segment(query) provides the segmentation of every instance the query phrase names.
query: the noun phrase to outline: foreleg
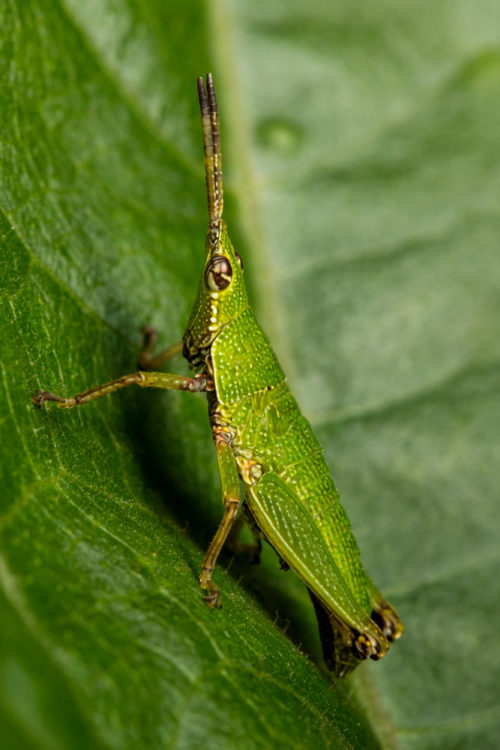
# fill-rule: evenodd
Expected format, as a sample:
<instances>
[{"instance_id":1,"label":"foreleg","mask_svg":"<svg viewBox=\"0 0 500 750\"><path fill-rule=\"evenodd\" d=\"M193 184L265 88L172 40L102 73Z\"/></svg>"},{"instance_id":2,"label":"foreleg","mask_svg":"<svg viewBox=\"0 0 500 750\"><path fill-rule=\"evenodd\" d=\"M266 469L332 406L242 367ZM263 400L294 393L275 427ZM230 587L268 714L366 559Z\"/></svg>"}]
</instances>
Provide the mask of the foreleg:
<instances>
[{"instance_id":1,"label":"foreleg","mask_svg":"<svg viewBox=\"0 0 500 750\"><path fill-rule=\"evenodd\" d=\"M172 390L199 392L213 389L213 383L211 379L204 375L195 376L194 378L166 373L137 371L101 385L95 387L71 397L65 397L46 391L39 391L32 396L32 400L37 406L41 406L46 401L55 401L60 408L69 408L80 405L133 384L143 387L151 387Z\"/></svg>"}]
</instances>

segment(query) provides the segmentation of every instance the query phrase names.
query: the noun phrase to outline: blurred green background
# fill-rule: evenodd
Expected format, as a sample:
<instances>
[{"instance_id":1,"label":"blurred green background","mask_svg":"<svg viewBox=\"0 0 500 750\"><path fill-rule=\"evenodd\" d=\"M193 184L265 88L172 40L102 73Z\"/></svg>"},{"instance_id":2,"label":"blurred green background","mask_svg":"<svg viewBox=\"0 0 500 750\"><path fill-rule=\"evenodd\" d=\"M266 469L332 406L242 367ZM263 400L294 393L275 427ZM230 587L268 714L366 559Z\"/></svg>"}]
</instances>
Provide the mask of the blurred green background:
<instances>
[{"instance_id":1,"label":"blurred green background","mask_svg":"<svg viewBox=\"0 0 500 750\"><path fill-rule=\"evenodd\" d=\"M0 431L0 745L7 750L77 748L406 748L494 748L498 747L500 641L497 635L499 590L498 517L500 392L500 5L495 0L341 2L281 0L190 2L151 0L13 0L0 8L1 70ZM282 573L270 549L257 569L224 553L215 574L225 597L223 611L209 611L200 597L196 574L221 515L220 488L203 397L132 390L72 412L33 409L29 396L40 387L71 394L134 369L143 323L158 327L164 346L180 340L202 268L206 219L201 136L194 78L210 70L214 73L222 119L227 221L245 266L257 315L273 342L295 394L323 444L369 572L401 613L407 632L382 663L362 665L352 678L336 684L322 666L315 621L306 591L291 573ZM186 372L180 357L168 369Z\"/></svg>"}]
</instances>

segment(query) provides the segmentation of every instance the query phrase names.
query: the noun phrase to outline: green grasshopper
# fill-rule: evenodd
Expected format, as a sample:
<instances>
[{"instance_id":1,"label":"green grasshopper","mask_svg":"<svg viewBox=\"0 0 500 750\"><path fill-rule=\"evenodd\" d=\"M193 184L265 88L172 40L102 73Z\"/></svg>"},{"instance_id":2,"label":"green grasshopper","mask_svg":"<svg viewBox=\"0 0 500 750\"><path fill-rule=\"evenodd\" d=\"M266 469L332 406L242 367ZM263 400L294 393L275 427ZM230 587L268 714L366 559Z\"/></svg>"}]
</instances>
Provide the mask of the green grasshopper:
<instances>
[{"instance_id":1,"label":"green grasshopper","mask_svg":"<svg viewBox=\"0 0 500 750\"><path fill-rule=\"evenodd\" d=\"M196 299L182 342L154 356L156 331L145 327L145 345L139 362L143 369L69 398L41 390L32 397L37 406L53 400L62 408L74 407L130 385L207 393L209 414L221 478L224 515L202 563L200 584L209 607L221 606L221 595L211 576L219 554L235 523L240 506L240 479L244 486L243 511L256 540L255 553L258 558L262 537L275 549L284 568L292 568L306 585L316 611L326 664L340 677L350 673L363 659L380 659L404 630L397 613L379 592L361 565L359 550L350 530L350 525L324 459L322 449L289 390L286 379L267 338L257 322L248 300L241 258L233 249L223 217L223 198L219 118L212 76L208 73L206 83L198 78L198 92L201 112L209 219L205 263ZM192 377L155 371L180 350L196 374Z\"/></svg>"}]
</instances>

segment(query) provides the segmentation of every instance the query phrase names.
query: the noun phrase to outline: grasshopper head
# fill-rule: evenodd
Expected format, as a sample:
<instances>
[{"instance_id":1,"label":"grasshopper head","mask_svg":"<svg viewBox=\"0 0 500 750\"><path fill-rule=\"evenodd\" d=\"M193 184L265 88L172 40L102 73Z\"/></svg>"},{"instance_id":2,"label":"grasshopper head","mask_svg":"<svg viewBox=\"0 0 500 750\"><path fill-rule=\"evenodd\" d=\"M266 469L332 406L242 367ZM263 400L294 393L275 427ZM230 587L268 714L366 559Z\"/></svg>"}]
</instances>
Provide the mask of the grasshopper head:
<instances>
[{"instance_id":1,"label":"grasshopper head","mask_svg":"<svg viewBox=\"0 0 500 750\"><path fill-rule=\"evenodd\" d=\"M206 243L206 258L197 296L184 337L184 355L194 367L201 365L213 341L219 332L228 322L236 317L248 307L248 300L243 275L242 261L235 251L229 238L226 225L222 218L223 200L219 121L217 105L211 74L207 74L206 88L202 78L198 78L198 90L202 120L209 219L209 225Z\"/></svg>"}]
</instances>

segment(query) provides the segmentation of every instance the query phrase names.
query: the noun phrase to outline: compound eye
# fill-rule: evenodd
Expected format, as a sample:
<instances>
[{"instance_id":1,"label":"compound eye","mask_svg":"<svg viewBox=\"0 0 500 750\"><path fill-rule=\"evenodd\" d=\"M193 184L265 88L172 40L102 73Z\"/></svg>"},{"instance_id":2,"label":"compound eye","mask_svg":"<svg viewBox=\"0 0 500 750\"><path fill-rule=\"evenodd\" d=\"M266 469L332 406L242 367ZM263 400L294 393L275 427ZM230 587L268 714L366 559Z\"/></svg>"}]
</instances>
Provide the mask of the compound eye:
<instances>
[{"instance_id":1,"label":"compound eye","mask_svg":"<svg viewBox=\"0 0 500 750\"><path fill-rule=\"evenodd\" d=\"M209 290L217 292L225 289L229 286L233 274L231 265L225 256L215 256L210 262L207 267L205 275L205 281Z\"/></svg>"}]
</instances>

